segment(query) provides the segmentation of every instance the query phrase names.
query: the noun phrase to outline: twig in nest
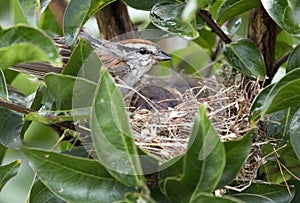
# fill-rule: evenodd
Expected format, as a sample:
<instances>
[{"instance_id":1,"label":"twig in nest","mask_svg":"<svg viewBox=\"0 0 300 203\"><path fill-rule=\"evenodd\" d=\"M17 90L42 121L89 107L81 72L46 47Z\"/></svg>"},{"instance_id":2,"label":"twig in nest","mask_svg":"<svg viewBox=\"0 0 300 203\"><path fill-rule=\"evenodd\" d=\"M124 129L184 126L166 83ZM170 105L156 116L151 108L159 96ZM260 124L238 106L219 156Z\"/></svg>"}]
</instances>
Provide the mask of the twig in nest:
<instances>
[{"instance_id":1,"label":"twig in nest","mask_svg":"<svg viewBox=\"0 0 300 203\"><path fill-rule=\"evenodd\" d=\"M279 154L278 154L276 149L272 146L271 146L273 150L275 155L274 155L279 168L281 174L284 182L288 191L290 196L292 197L293 196L290 190L289 186L285 177L283 173L282 166L281 168L282 164L279 159Z\"/></svg>"}]
</instances>

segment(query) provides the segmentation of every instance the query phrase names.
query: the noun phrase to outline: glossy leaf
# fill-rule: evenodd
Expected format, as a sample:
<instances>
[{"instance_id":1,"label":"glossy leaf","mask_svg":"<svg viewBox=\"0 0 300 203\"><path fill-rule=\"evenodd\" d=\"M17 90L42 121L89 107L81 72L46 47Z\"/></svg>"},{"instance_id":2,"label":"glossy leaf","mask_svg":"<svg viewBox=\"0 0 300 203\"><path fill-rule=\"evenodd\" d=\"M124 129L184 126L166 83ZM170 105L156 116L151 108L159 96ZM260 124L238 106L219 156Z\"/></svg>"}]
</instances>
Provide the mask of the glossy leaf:
<instances>
[{"instance_id":1,"label":"glossy leaf","mask_svg":"<svg viewBox=\"0 0 300 203\"><path fill-rule=\"evenodd\" d=\"M34 0L18 0L21 8L28 23L30 25L33 27L36 27L41 15L45 10L51 1L52 0L38 0L40 1Z\"/></svg>"},{"instance_id":2,"label":"glossy leaf","mask_svg":"<svg viewBox=\"0 0 300 203\"><path fill-rule=\"evenodd\" d=\"M50 202L60 203L64 203L66 202L58 197L47 188L40 180L36 180L34 184L32 185L28 199L28 203L33 203Z\"/></svg>"},{"instance_id":3,"label":"glossy leaf","mask_svg":"<svg viewBox=\"0 0 300 203\"><path fill-rule=\"evenodd\" d=\"M293 51L293 47L288 44L287 42L283 41L276 40L278 41L276 41L275 50L275 60L278 60L283 57L288 53L292 51ZM283 65L280 67L284 67L284 65Z\"/></svg>"},{"instance_id":4,"label":"glossy leaf","mask_svg":"<svg viewBox=\"0 0 300 203\"><path fill-rule=\"evenodd\" d=\"M124 203L126 202L131 203L132 201L132 203L136 202L151 203L156 203L156 201L155 201L147 194L138 193L134 192L136 193L129 193L126 195L126 199L124 199Z\"/></svg>"},{"instance_id":5,"label":"glossy leaf","mask_svg":"<svg viewBox=\"0 0 300 203\"><path fill-rule=\"evenodd\" d=\"M39 17L39 13L38 6L39 6L38 1L34 0L19 0L20 5L26 19L29 25L33 27L36 27Z\"/></svg>"},{"instance_id":6,"label":"glossy leaf","mask_svg":"<svg viewBox=\"0 0 300 203\"><path fill-rule=\"evenodd\" d=\"M249 118L250 122L259 120L261 117L262 106L263 106L268 95L272 88L273 88L274 84L272 84L266 87L262 90L259 93L255 98L253 102L252 103L250 110L250 114Z\"/></svg>"},{"instance_id":7,"label":"glossy leaf","mask_svg":"<svg viewBox=\"0 0 300 203\"><path fill-rule=\"evenodd\" d=\"M44 79L48 89L54 96L58 105L60 110L66 110L74 108L78 108L87 107L91 106L94 96L96 87L96 83L90 81L82 78L78 78L73 76L65 75L51 73L46 75Z\"/></svg>"},{"instance_id":8,"label":"glossy leaf","mask_svg":"<svg viewBox=\"0 0 300 203\"><path fill-rule=\"evenodd\" d=\"M298 107L294 107L292 108L288 108L274 113L270 116L268 116L268 124L266 127L266 131L269 137L273 139L280 140L280 143L284 143L290 140L290 131L289 129L291 121L293 117L298 110Z\"/></svg>"},{"instance_id":9,"label":"glossy leaf","mask_svg":"<svg viewBox=\"0 0 300 203\"><path fill-rule=\"evenodd\" d=\"M0 166L0 191L1 191L3 187L10 179L16 175L17 175L21 162L20 160L17 160L15 161L3 166Z\"/></svg>"},{"instance_id":10,"label":"glossy leaf","mask_svg":"<svg viewBox=\"0 0 300 203\"><path fill-rule=\"evenodd\" d=\"M293 107L293 106L297 107L299 106L300 94L300 68L297 68L287 74L275 84L268 94L262 107L262 109L261 114L264 115L285 109L289 107Z\"/></svg>"},{"instance_id":11,"label":"glossy leaf","mask_svg":"<svg viewBox=\"0 0 300 203\"><path fill-rule=\"evenodd\" d=\"M124 0L125 3L131 7L135 8L136 9L142 10L146 10L150 11L154 4L155 4L159 2L161 2L161 0L149 0L145 1L135 0Z\"/></svg>"},{"instance_id":12,"label":"glossy leaf","mask_svg":"<svg viewBox=\"0 0 300 203\"><path fill-rule=\"evenodd\" d=\"M288 182L290 184L288 185L293 185L295 188L295 194L293 200L292 199L291 203L295 203L300 202L300 181L296 180L292 180Z\"/></svg>"},{"instance_id":13,"label":"glossy leaf","mask_svg":"<svg viewBox=\"0 0 300 203\"><path fill-rule=\"evenodd\" d=\"M182 13L185 7L185 4L174 2L162 2L154 5L150 13L150 17L153 24L163 30L166 31L173 33L182 37L189 40L197 38L199 35L195 27L195 20L192 21L187 23L182 21Z\"/></svg>"},{"instance_id":14,"label":"glossy leaf","mask_svg":"<svg viewBox=\"0 0 300 203\"><path fill-rule=\"evenodd\" d=\"M296 46L290 55L287 62L286 68L286 72L289 72L295 69L300 67L300 63L299 59L300 55L300 45L299 45L297 46Z\"/></svg>"},{"instance_id":15,"label":"glossy leaf","mask_svg":"<svg viewBox=\"0 0 300 203\"><path fill-rule=\"evenodd\" d=\"M248 133L245 137L240 140L234 141L229 141L224 143L226 154L226 164L221 178L219 183L218 184L218 188L222 188L226 185L229 185L236 177L249 155L251 148L252 144L251 137L251 133Z\"/></svg>"},{"instance_id":16,"label":"glossy leaf","mask_svg":"<svg viewBox=\"0 0 300 203\"><path fill-rule=\"evenodd\" d=\"M41 16L39 23L39 28L46 31L46 32L51 33L52 33L59 36L63 36L63 33L62 28L59 24L57 20L52 20L55 19L55 18L53 14L50 9L51 8L47 8L43 13Z\"/></svg>"},{"instance_id":17,"label":"glossy leaf","mask_svg":"<svg viewBox=\"0 0 300 203\"><path fill-rule=\"evenodd\" d=\"M199 192L204 192L210 193L214 191L221 177L225 164L226 158L224 146L220 141L216 132L210 123L206 115L206 111L204 106L201 106L193 126L192 133L189 143L187 153L183 157L180 163L183 170L180 176L166 178L163 187L171 203L172 202L191 202Z\"/></svg>"},{"instance_id":18,"label":"glossy leaf","mask_svg":"<svg viewBox=\"0 0 300 203\"><path fill-rule=\"evenodd\" d=\"M51 2L53 0L40 0L40 13L43 13Z\"/></svg>"},{"instance_id":19,"label":"glossy leaf","mask_svg":"<svg viewBox=\"0 0 300 203\"><path fill-rule=\"evenodd\" d=\"M104 167L94 160L46 151L38 150L36 149L22 148L22 150L29 160L33 169L37 174L38 178L41 180L43 184L59 197L68 202L111 202L122 199L125 194L130 191L135 190L120 183L109 175Z\"/></svg>"},{"instance_id":20,"label":"glossy leaf","mask_svg":"<svg viewBox=\"0 0 300 203\"><path fill-rule=\"evenodd\" d=\"M18 63L30 61L47 61L55 65L60 65L60 60L56 48L53 43L51 39L41 32L35 29L29 27L23 26L17 26L4 30L0 31L0 67L3 69L14 65Z\"/></svg>"},{"instance_id":21,"label":"glossy leaf","mask_svg":"<svg viewBox=\"0 0 300 203\"><path fill-rule=\"evenodd\" d=\"M0 68L0 99L8 100L8 91L7 89L5 77L3 72Z\"/></svg>"},{"instance_id":22,"label":"glossy leaf","mask_svg":"<svg viewBox=\"0 0 300 203\"><path fill-rule=\"evenodd\" d=\"M107 70L104 70L101 76L100 82L98 83L90 117L93 143L100 162L107 168L111 175L124 184L132 186L141 186L144 184L144 180L141 175L143 174L142 172L140 160L139 160L137 148L135 144L131 128L128 120L128 116L125 110L123 99L118 89L115 84L113 79L110 75Z\"/></svg>"},{"instance_id":23,"label":"glossy leaf","mask_svg":"<svg viewBox=\"0 0 300 203\"><path fill-rule=\"evenodd\" d=\"M256 46L251 40L246 39L242 39L237 41L236 41L229 44L225 44L222 46L222 50L226 60L227 60L229 64L249 78L259 79L262 80L265 78L266 74L266 70L263 57L262 56L260 52Z\"/></svg>"},{"instance_id":24,"label":"glossy leaf","mask_svg":"<svg viewBox=\"0 0 300 203\"><path fill-rule=\"evenodd\" d=\"M20 134L23 124L23 120L21 115L10 110L6 108L0 107L0 143L5 146L11 148L18 148L21 143Z\"/></svg>"},{"instance_id":25,"label":"glossy leaf","mask_svg":"<svg viewBox=\"0 0 300 203\"><path fill-rule=\"evenodd\" d=\"M300 32L300 20L299 16L300 10L300 2L297 0L261 0L262 5L271 17L277 24L278 26L287 31L293 34L299 34Z\"/></svg>"},{"instance_id":26,"label":"glossy leaf","mask_svg":"<svg viewBox=\"0 0 300 203\"><path fill-rule=\"evenodd\" d=\"M102 64L98 56L94 50L89 43L84 40L81 39L76 47L73 51L69 61L68 62L62 73L62 74L66 75L70 75L83 78L97 83L99 80L100 75L100 71Z\"/></svg>"},{"instance_id":27,"label":"glossy leaf","mask_svg":"<svg viewBox=\"0 0 300 203\"><path fill-rule=\"evenodd\" d=\"M190 203L203 203L207 202L207 203L211 202L216 203L245 203L245 202L235 198L228 196L221 197L215 196L211 194L207 193L200 193L196 195L196 198Z\"/></svg>"},{"instance_id":28,"label":"glossy leaf","mask_svg":"<svg viewBox=\"0 0 300 203\"><path fill-rule=\"evenodd\" d=\"M293 116L291 120L290 127L289 125L290 134L290 138L291 144L295 152L295 153L299 160L300 160L300 147L299 149L300 143L300 109L298 109L298 110Z\"/></svg>"},{"instance_id":29,"label":"glossy leaf","mask_svg":"<svg viewBox=\"0 0 300 203\"><path fill-rule=\"evenodd\" d=\"M87 20L99 10L108 4L116 0L72 0L68 5L68 6L65 12L64 19L64 35L66 39L66 41L68 45L72 45L75 43L80 30Z\"/></svg>"},{"instance_id":30,"label":"glossy leaf","mask_svg":"<svg viewBox=\"0 0 300 203\"><path fill-rule=\"evenodd\" d=\"M250 0L252 1L246 0L226 0L222 2L222 3L219 7L217 13L217 22L220 24L222 24L228 20L239 15L240 14L253 8L259 5L260 1L258 0Z\"/></svg>"},{"instance_id":31,"label":"glossy leaf","mask_svg":"<svg viewBox=\"0 0 300 203\"><path fill-rule=\"evenodd\" d=\"M241 193L235 192L231 196L238 199L242 200L246 202L258 202L256 203L263 202L267 202L286 203L291 201L293 197L290 197L290 196L285 185L268 184L264 184L252 183L251 186L242 192ZM294 188L290 188L293 194L295 193Z\"/></svg>"},{"instance_id":32,"label":"glossy leaf","mask_svg":"<svg viewBox=\"0 0 300 203\"><path fill-rule=\"evenodd\" d=\"M27 25L28 24L27 19L26 19L23 11L19 2L19 0L14 0L10 1L10 6L12 6L13 14L13 24L11 24L11 26L21 24ZM8 6L6 9L8 9L5 11L9 11L10 10ZM3 5L4 9L5 7L6 6L1 4L1 8Z\"/></svg>"},{"instance_id":33,"label":"glossy leaf","mask_svg":"<svg viewBox=\"0 0 300 203\"><path fill-rule=\"evenodd\" d=\"M0 143L0 164L1 164L6 152L7 148Z\"/></svg>"},{"instance_id":34,"label":"glossy leaf","mask_svg":"<svg viewBox=\"0 0 300 203\"><path fill-rule=\"evenodd\" d=\"M194 19L199 8L202 8L207 5L209 0L189 0L186 5L183 11L182 12L182 20L185 22L189 22Z\"/></svg>"}]
</instances>

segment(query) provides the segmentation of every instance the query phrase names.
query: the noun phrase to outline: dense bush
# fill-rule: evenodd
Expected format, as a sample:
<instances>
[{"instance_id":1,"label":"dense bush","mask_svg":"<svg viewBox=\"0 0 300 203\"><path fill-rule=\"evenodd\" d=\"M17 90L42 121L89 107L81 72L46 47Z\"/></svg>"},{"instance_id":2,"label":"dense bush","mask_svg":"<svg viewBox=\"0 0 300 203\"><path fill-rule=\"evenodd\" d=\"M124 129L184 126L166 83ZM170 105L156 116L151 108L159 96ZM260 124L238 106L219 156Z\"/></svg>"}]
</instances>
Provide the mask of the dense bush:
<instances>
[{"instance_id":1,"label":"dense bush","mask_svg":"<svg viewBox=\"0 0 300 203\"><path fill-rule=\"evenodd\" d=\"M299 14L300 6L297 1L255 0L233 0L145 1L123 0L128 6L138 9L150 11L150 22L146 29L158 28L168 34L179 36L187 40L192 40L210 56L213 70L209 75L216 73L225 66L240 87L249 82L256 82L259 93L241 89L256 99L250 100L251 106L248 121L251 127L240 140L235 141L221 142L207 115L204 106L199 107L186 153L164 162L135 145L128 117L120 94L110 74L106 71L100 71L101 61L94 54L92 47L82 39L75 47L79 31L95 13L114 1L110 0L71 0L66 10L63 29L54 19L54 15L48 6L51 1L19 0L10 1L0 0L0 133L0 160L9 160L10 153L19 153L23 159L0 165L0 188L4 197L15 195L16 191L9 191L4 188L22 173L27 160L36 175L29 191L24 190L28 195L28 202L252 202L300 202L300 196L300 124L299 120L300 82L299 42L300 24ZM45 61L54 66L61 66L58 52L50 37L64 35L66 40L73 49L74 53L62 74L52 73L47 74L42 82L33 79L25 74L20 74L12 69L16 64L34 61ZM262 164L258 170L256 179L239 192L235 190L240 183L235 179L246 160L250 155L254 134L257 129L264 135L261 151ZM86 147L75 146L78 133L85 133L85 129L68 124L80 119L87 121L91 131L92 143L96 156L89 157ZM186 69L186 74L202 76L208 72L199 68ZM78 74L86 61L90 61L88 70L95 74ZM35 92L33 101L26 108L28 97ZM74 95L82 99L74 101ZM186 52L194 51L187 46ZM174 54L174 63L179 60ZM144 174L150 167L151 173ZM216 195L219 191L225 195Z\"/></svg>"}]
</instances>

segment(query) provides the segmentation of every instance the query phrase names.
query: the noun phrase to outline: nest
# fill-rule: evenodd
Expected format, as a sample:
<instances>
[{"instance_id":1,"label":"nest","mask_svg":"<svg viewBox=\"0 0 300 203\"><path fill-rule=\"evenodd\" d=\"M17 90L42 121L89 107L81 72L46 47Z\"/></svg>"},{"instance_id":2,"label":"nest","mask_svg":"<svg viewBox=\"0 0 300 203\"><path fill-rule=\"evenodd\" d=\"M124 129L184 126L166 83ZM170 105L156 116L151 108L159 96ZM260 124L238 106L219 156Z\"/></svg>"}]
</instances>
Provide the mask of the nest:
<instances>
[{"instance_id":1,"label":"nest","mask_svg":"<svg viewBox=\"0 0 300 203\"><path fill-rule=\"evenodd\" d=\"M177 105L171 108L163 109L152 108L151 110L143 109L137 110L131 118L131 122L137 145L142 148L159 157L163 160L168 160L175 156L186 152L195 116L198 111L200 105L205 105L207 110L209 119L219 135L221 142L240 139L248 133L250 129L250 125L248 120L251 103L253 99L251 95L249 96L246 92L252 91L253 95L257 94L259 87L255 81L249 81L244 85L235 85L225 86L226 82L221 82L216 79L210 79L188 90L180 96L180 99L177 98ZM261 135L261 130L257 129L253 135L253 146L250 154L246 162L238 175L237 180L240 180L249 182L256 178L257 171L262 162L262 156L259 143L264 141Z\"/></svg>"}]
</instances>

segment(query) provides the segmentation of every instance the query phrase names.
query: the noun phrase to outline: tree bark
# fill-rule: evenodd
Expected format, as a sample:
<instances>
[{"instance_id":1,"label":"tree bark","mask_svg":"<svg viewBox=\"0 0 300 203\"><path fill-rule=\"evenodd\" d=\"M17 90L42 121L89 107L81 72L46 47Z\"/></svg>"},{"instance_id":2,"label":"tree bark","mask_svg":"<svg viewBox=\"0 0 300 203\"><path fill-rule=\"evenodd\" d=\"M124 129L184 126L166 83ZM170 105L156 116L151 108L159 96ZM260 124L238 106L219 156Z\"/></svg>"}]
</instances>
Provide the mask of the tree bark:
<instances>
[{"instance_id":1,"label":"tree bark","mask_svg":"<svg viewBox=\"0 0 300 203\"><path fill-rule=\"evenodd\" d=\"M101 38L106 39L111 39L120 35L126 33L134 31L134 27L129 17L126 5L121 1L117 1L108 5L96 13L96 17L99 29L101 34Z\"/></svg>"},{"instance_id":2,"label":"tree bark","mask_svg":"<svg viewBox=\"0 0 300 203\"><path fill-rule=\"evenodd\" d=\"M275 74L278 68L274 68L273 63L274 65L275 44L276 40L277 26L275 22L273 21L265 10L262 5L261 5L256 8L255 8L250 11L248 31L248 38L250 39L257 45L263 56L265 61L267 76L268 77L265 83L265 85L270 84L271 81Z\"/></svg>"}]
</instances>

